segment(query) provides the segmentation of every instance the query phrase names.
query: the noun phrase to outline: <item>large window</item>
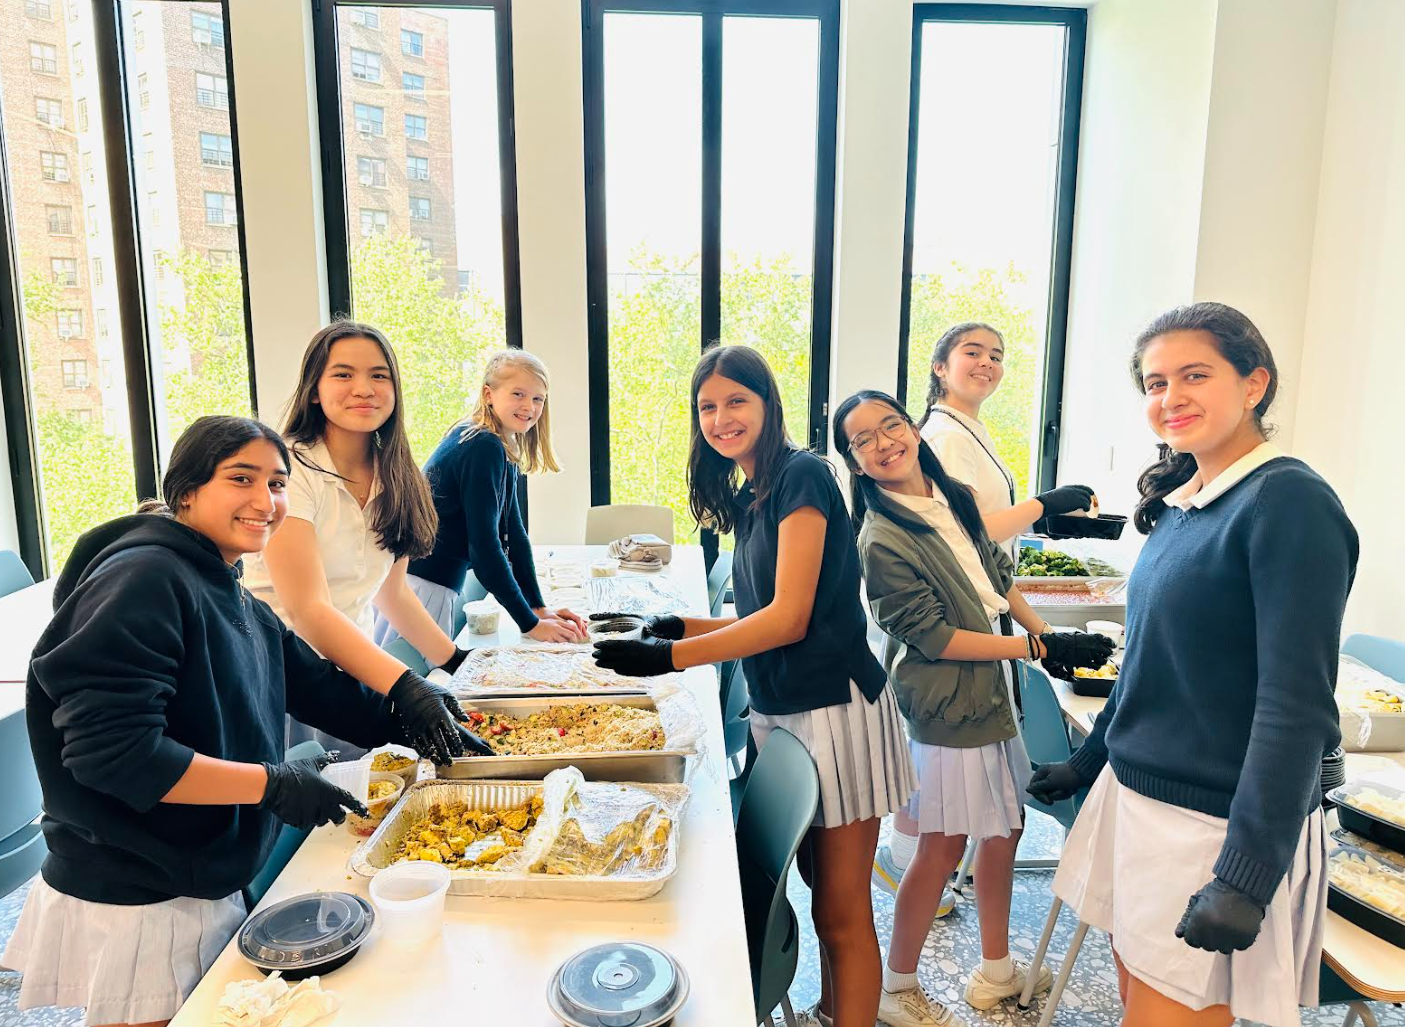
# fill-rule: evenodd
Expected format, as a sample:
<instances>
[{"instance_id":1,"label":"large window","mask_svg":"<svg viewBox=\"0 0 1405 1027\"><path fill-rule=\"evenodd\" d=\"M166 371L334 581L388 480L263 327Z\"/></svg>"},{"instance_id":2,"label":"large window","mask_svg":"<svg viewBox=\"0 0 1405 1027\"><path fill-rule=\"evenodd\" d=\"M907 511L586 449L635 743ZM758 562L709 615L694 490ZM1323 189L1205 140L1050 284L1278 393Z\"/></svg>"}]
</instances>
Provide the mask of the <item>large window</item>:
<instances>
[{"instance_id":1,"label":"large window","mask_svg":"<svg viewBox=\"0 0 1405 1027\"><path fill-rule=\"evenodd\" d=\"M136 0L107 4L67 3L67 18L37 23L23 0L0 0L0 38L31 37L28 47L0 48L0 114L9 181L0 184L0 279L15 278L0 282L0 373L22 552L34 572L51 573L61 567L78 535L107 518L132 511L138 498L157 494L162 462L179 432L201 413L252 411L239 246L235 142L230 124L226 37L220 3ZM220 266L206 256L213 241L235 258ZM69 107L77 111L77 133L62 130ZM112 207L112 194L136 197L131 206Z\"/></svg>"},{"instance_id":2,"label":"large window","mask_svg":"<svg viewBox=\"0 0 1405 1027\"><path fill-rule=\"evenodd\" d=\"M914 417L925 412L933 346L948 327L966 321L988 322L1003 334L1006 345L1003 383L980 410L1003 460L1015 474L1020 499L1053 481L1056 468L1086 11L1070 9L928 4L915 9L908 193L898 387Z\"/></svg>"},{"instance_id":3,"label":"large window","mask_svg":"<svg viewBox=\"0 0 1405 1027\"><path fill-rule=\"evenodd\" d=\"M789 431L801 444L824 445L828 369L838 37L838 5L824 0L764 3L747 0L708 0L692 5L641 0L590 0L586 31L585 70L592 503L651 503L672 506L679 539L692 534L685 479L690 420L688 381L702 349L715 342L752 345L765 355L780 381Z\"/></svg>"},{"instance_id":4,"label":"large window","mask_svg":"<svg viewBox=\"0 0 1405 1027\"><path fill-rule=\"evenodd\" d=\"M323 141L329 287L332 308L382 327L396 346L404 378L412 451L423 462L448 427L467 413L477 392L485 352L520 343L520 294L517 283L515 174L510 130L512 105L508 0L486 3L425 2L415 6L365 5L338 1L321 5L315 16L319 99ZM366 76L365 52L378 53L376 79Z\"/></svg>"}]
</instances>

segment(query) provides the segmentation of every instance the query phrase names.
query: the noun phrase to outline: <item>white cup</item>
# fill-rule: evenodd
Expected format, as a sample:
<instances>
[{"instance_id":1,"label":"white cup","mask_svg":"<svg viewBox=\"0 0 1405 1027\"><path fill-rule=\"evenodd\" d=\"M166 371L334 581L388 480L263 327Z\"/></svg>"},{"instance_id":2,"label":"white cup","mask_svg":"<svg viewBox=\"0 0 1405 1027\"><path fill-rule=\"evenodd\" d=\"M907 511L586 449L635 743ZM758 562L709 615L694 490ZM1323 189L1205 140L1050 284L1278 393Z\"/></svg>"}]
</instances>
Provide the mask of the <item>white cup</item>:
<instances>
[{"instance_id":1,"label":"white cup","mask_svg":"<svg viewBox=\"0 0 1405 1027\"><path fill-rule=\"evenodd\" d=\"M394 864L378 872L369 885L370 896L379 916L386 938L398 944L415 945L431 940L442 932L447 893L451 878L450 871L444 865L426 861L407 861Z\"/></svg>"},{"instance_id":2,"label":"white cup","mask_svg":"<svg viewBox=\"0 0 1405 1027\"><path fill-rule=\"evenodd\" d=\"M1086 623L1086 630L1090 633L1100 634L1108 637L1119 647L1121 647L1125 632L1125 626L1116 622L1101 620L1093 620Z\"/></svg>"},{"instance_id":3,"label":"white cup","mask_svg":"<svg viewBox=\"0 0 1405 1027\"><path fill-rule=\"evenodd\" d=\"M360 802L365 803L368 797L371 762L368 758L354 761L331 763L322 770L322 775L326 780L348 792Z\"/></svg>"}]
</instances>

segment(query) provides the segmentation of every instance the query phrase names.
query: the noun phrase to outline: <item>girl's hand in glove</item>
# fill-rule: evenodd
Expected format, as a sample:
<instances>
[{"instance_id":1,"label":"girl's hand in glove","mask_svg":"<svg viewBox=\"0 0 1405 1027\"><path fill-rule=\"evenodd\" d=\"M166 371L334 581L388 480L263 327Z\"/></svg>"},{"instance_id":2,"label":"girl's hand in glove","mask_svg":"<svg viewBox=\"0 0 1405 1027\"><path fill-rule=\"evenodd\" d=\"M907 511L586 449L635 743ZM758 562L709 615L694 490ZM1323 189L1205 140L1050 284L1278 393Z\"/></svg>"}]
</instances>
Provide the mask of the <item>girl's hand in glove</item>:
<instances>
[{"instance_id":1,"label":"girl's hand in glove","mask_svg":"<svg viewBox=\"0 0 1405 1027\"><path fill-rule=\"evenodd\" d=\"M459 734L459 725L468 718L448 689L432 683L408 668L391 688L388 694L401 721L406 737L414 740L413 744L420 754L441 765L447 765L453 757L464 755L464 745Z\"/></svg>"},{"instance_id":2,"label":"girl's hand in glove","mask_svg":"<svg viewBox=\"0 0 1405 1027\"><path fill-rule=\"evenodd\" d=\"M1190 897L1186 910L1174 933L1192 947L1224 954L1248 949L1258 936L1266 909L1237 889L1216 878Z\"/></svg>"},{"instance_id":3,"label":"girl's hand in glove","mask_svg":"<svg viewBox=\"0 0 1405 1027\"><path fill-rule=\"evenodd\" d=\"M267 774L266 789L258 807L272 812L279 820L296 828L309 829L331 822L339 824L344 823L347 809L368 816L367 808L349 793L321 776L321 770L336 760L337 753L333 751L316 756L277 764L263 764Z\"/></svg>"},{"instance_id":4,"label":"girl's hand in glove","mask_svg":"<svg viewBox=\"0 0 1405 1027\"><path fill-rule=\"evenodd\" d=\"M1074 668L1098 669L1107 663L1116 648L1115 644L1108 636L1079 632L1050 632L1037 636L1045 652L1042 663L1055 677L1070 678Z\"/></svg>"},{"instance_id":5,"label":"girl's hand in glove","mask_svg":"<svg viewBox=\"0 0 1405 1027\"><path fill-rule=\"evenodd\" d=\"M639 640L610 640L595 642L593 655L597 665L625 676L646 677L672 673L677 670L672 661L672 640L651 637Z\"/></svg>"},{"instance_id":6,"label":"girl's hand in glove","mask_svg":"<svg viewBox=\"0 0 1405 1027\"><path fill-rule=\"evenodd\" d=\"M1077 792L1091 784L1070 764L1066 762L1041 764L1036 767L1026 791L1037 800L1047 804L1072 798Z\"/></svg>"}]
</instances>

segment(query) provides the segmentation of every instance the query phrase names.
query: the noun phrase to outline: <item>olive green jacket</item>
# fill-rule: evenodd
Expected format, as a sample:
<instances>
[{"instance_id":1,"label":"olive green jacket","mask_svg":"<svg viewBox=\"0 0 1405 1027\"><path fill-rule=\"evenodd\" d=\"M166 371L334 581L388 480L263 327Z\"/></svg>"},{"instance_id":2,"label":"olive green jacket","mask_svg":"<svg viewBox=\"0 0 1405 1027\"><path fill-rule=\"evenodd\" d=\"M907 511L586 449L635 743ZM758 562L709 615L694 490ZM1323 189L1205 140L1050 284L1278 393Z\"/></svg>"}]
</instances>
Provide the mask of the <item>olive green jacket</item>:
<instances>
[{"instance_id":1,"label":"olive green jacket","mask_svg":"<svg viewBox=\"0 0 1405 1027\"><path fill-rule=\"evenodd\" d=\"M911 738L926 744L956 748L972 748L1016 737L1016 725L1001 661L965 662L939 658L957 629L992 634L984 608L949 546L936 531L918 531L871 509L866 513L858 543L872 616L885 633L882 660ZM1008 553L983 535L977 549L995 590L1003 596L1013 586L1013 565ZM880 501L909 523L915 516L880 497Z\"/></svg>"}]
</instances>

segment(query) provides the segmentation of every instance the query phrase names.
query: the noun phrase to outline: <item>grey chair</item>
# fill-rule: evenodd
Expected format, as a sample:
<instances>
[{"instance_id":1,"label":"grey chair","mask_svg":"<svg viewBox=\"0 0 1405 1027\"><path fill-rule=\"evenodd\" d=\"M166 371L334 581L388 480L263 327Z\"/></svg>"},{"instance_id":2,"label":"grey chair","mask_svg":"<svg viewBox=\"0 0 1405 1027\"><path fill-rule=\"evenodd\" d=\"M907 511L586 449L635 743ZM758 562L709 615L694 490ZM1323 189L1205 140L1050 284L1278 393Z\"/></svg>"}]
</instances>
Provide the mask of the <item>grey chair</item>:
<instances>
[{"instance_id":1,"label":"grey chair","mask_svg":"<svg viewBox=\"0 0 1405 1027\"><path fill-rule=\"evenodd\" d=\"M585 533L585 545L603 545L629 534L654 534L668 542L674 541L674 515L671 508L657 505L623 504L590 507L587 513Z\"/></svg>"},{"instance_id":2,"label":"grey chair","mask_svg":"<svg viewBox=\"0 0 1405 1027\"><path fill-rule=\"evenodd\" d=\"M0 777L7 783L0 795L0 896L8 894L36 874L48 852L37 819L42 811L42 794L29 742L25 717L22 711L0 720Z\"/></svg>"}]
</instances>

